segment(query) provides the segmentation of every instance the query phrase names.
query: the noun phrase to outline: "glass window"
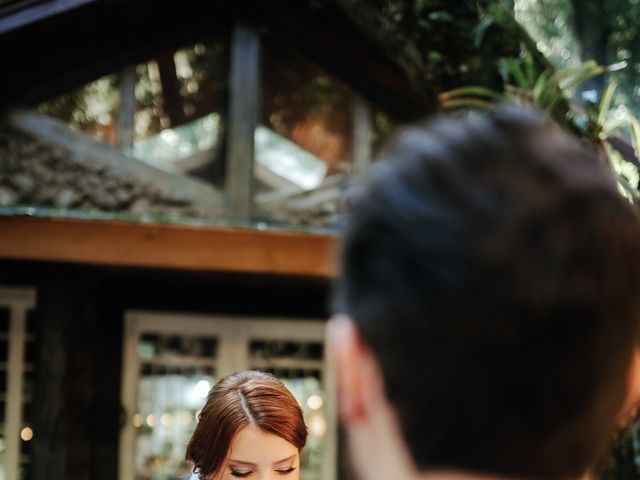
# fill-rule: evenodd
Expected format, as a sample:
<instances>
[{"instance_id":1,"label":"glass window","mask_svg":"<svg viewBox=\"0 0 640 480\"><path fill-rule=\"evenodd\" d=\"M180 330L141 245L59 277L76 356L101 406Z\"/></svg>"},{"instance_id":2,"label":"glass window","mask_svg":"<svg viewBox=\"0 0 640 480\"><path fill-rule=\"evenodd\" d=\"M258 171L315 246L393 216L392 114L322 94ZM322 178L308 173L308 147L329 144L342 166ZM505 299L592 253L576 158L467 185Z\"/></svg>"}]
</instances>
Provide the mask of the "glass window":
<instances>
[{"instance_id":1,"label":"glass window","mask_svg":"<svg viewBox=\"0 0 640 480\"><path fill-rule=\"evenodd\" d=\"M390 116L361 97L348 85L318 65L267 38L263 38L261 98L262 104L260 123L255 132L255 169L256 189L255 204L257 216L267 221L288 224L331 228L337 223L345 191L351 178L366 167L372 156L386 140L396 123Z\"/></svg>"},{"instance_id":2,"label":"glass window","mask_svg":"<svg viewBox=\"0 0 640 480\"><path fill-rule=\"evenodd\" d=\"M94 216L100 218L144 219L166 221L210 220L221 214L225 150L225 130L229 68L229 34L225 32L213 38L157 55L145 62L102 77L75 90L40 104L36 111L21 113L14 125L18 128L0 132L0 155L8 160L0 165L0 207L41 214Z\"/></svg>"},{"instance_id":3,"label":"glass window","mask_svg":"<svg viewBox=\"0 0 640 480\"><path fill-rule=\"evenodd\" d=\"M152 480L182 478L189 474L190 467L184 460L185 449L197 420L198 412L216 378L215 365L218 341L216 337L172 334L144 334L139 337L138 346L140 366L136 412L132 419L135 430L135 478Z\"/></svg>"},{"instance_id":4,"label":"glass window","mask_svg":"<svg viewBox=\"0 0 640 480\"><path fill-rule=\"evenodd\" d=\"M298 401L301 406L309 434L308 440L301 459L301 471L303 480L322 480L322 465L326 443L327 425L327 418L324 405L326 396L322 382L324 345L320 342L313 342L272 339L268 340L251 339L249 343L249 355L250 369L259 370L270 373L282 380Z\"/></svg>"},{"instance_id":5,"label":"glass window","mask_svg":"<svg viewBox=\"0 0 640 480\"><path fill-rule=\"evenodd\" d=\"M284 186L295 186L306 189L316 188L328 176L347 172L351 169L354 93L352 88L312 62L271 41L267 38L263 38L262 50L261 123L256 132L256 178L261 189L278 189ZM270 177L278 178L279 182Z\"/></svg>"},{"instance_id":6,"label":"glass window","mask_svg":"<svg viewBox=\"0 0 640 480\"><path fill-rule=\"evenodd\" d=\"M34 355L35 333L34 326L37 321L34 308L35 300L35 291L31 289L0 287L0 371L0 479L9 478L23 479L28 477L28 470L31 462L33 431L31 423L32 419L31 413L33 398L33 381L35 369Z\"/></svg>"},{"instance_id":7,"label":"glass window","mask_svg":"<svg viewBox=\"0 0 640 480\"><path fill-rule=\"evenodd\" d=\"M158 56L154 60L138 66L136 72L139 79L136 85L136 98L138 102L135 115L135 128L133 152L134 157L149 163L164 171L174 174L187 175L221 187L223 183L223 157L228 81L228 43L225 39L198 43L193 46Z\"/></svg>"},{"instance_id":8,"label":"glass window","mask_svg":"<svg viewBox=\"0 0 640 480\"><path fill-rule=\"evenodd\" d=\"M309 438L301 459L301 480L335 480L335 421L330 383L325 383L326 367L323 342L325 324L321 321L303 321L243 319L191 316L187 314L173 314L133 312L128 319L127 331L136 338L136 351L126 353L124 368L125 381L122 402L130 416L123 430L121 441L121 466L123 478L166 480L186 477L190 466L184 462L185 449L195 426L198 410L204 405L208 391L216 380L229 373L250 369L268 372L281 379L300 403L309 431ZM133 430L133 443L128 441Z\"/></svg>"},{"instance_id":9,"label":"glass window","mask_svg":"<svg viewBox=\"0 0 640 480\"><path fill-rule=\"evenodd\" d=\"M225 197L227 146L231 37L229 30L213 37L155 55L144 62L106 75L63 95L40 104L36 111L22 112L12 118L13 126L0 132L0 196L0 214L20 213L183 223L227 223L242 220L230 218ZM255 149L253 201L250 223L280 226L334 228L338 222L349 181L363 170L384 144L398 122L369 100L365 100L348 84L314 62L265 36L261 36L261 71L257 126L253 132ZM233 142L251 142L251 138L234 138Z\"/></svg>"}]
</instances>

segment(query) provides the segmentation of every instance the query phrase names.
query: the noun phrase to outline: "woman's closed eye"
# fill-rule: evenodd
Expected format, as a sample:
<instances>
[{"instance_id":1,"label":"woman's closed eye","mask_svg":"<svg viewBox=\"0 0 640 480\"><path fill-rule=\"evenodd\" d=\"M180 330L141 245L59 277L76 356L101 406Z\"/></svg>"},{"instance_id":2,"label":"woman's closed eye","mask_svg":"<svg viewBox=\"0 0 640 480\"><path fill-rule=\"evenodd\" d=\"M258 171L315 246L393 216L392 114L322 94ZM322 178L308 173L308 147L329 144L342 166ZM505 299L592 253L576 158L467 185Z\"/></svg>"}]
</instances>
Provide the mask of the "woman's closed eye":
<instances>
[{"instance_id":1,"label":"woman's closed eye","mask_svg":"<svg viewBox=\"0 0 640 480\"><path fill-rule=\"evenodd\" d=\"M246 478L250 476L253 472L252 470L245 470L247 471L239 470L233 470L233 469L229 472L232 476L240 478ZM275 469L276 473L283 476L291 473L296 470L296 467L292 466L287 468L281 469Z\"/></svg>"},{"instance_id":2,"label":"woman's closed eye","mask_svg":"<svg viewBox=\"0 0 640 480\"><path fill-rule=\"evenodd\" d=\"M296 467L292 466L284 469L277 469L276 472L281 475L287 475L291 473L296 470Z\"/></svg>"},{"instance_id":3,"label":"woman's closed eye","mask_svg":"<svg viewBox=\"0 0 640 480\"><path fill-rule=\"evenodd\" d=\"M235 477L244 478L248 477L253 473L252 470L241 471L239 470L234 470L232 469L230 473L231 475Z\"/></svg>"}]
</instances>

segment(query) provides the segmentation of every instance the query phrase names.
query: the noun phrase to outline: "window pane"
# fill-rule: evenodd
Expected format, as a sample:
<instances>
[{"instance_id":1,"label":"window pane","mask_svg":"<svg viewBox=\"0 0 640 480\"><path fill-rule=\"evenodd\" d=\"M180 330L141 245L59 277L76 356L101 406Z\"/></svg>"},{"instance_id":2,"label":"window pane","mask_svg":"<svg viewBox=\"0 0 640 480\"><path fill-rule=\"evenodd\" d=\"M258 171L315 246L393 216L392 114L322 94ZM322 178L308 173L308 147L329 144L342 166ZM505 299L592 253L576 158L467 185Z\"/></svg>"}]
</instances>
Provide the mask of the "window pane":
<instances>
[{"instance_id":1,"label":"window pane","mask_svg":"<svg viewBox=\"0 0 640 480\"><path fill-rule=\"evenodd\" d=\"M259 166L277 170L277 174L290 183L305 188L314 188L326 176L349 171L352 151L353 112L352 107L354 95L352 88L339 80L317 65L281 46L263 37L262 88L262 126L256 133L256 160ZM272 150L284 152L281 161L285 162L285 153L296 152L294 146L299 147L298 153L307 152L287 166L280 166L274 157ZM262 181L258 170L258 180Z\"/></svg>"},{"instance_id":2,"label":"window pane","mask_svg":"<svg viewBox=\"0 0 640 480\"><path fill-rule=\"evenodd\" d=\"M37 112L22 113L14 127L0 131L0 156L8 160L0 165L0 207L11 211L29 209L29 213L41 215L64 215L131 220L186 221L208 221L221 216L225 147L224 136L227 106L229 34L225 31L216 36L188 46L159 54L136 66L114 72L39 105Z\"/></svg>"},{"instance_id":3,"label":"window pane","mask_svg":"<svg viewBox=\"0 0 640 480\"><path fill-rule=\"evenodd\" d=\"M264 371L280 378L298 401L302 409L309 433L308 441L301 458L301 472L302 480L318 480L322 478L324 451L326 447L327 419L324 407L326 396L322 381L323 357L324 346L322 342L316 341L308 341L261 339L255 338L249 341L249 360L251 369Z\"/></svg>"},{"instance_id":4,"label":"window pane","mask_svg":"<svg viewBox=\"0 0 640 480\"><path fill-rule=\"evenodd\" d=\"M132 420L136 429L135 458L136 479L166 480L186 477L191 469L184 459L185 448L195 427L199 410L216 378L215 363L218 342L216 337L180 335L146 334L139 337L138 354L141 360L141 366L138 390L137 410Z\"/></svg>"},{"instance_id":5,"label":"window pane","mask_svg":"<svg viewBox=\"0 0 640 480\"><path fill-rule=\"evenodd\" d=\"M110 145L115 145L117 138L117 116L119 100L118 83L118 76L114 73L95 80L79 88L39 105L38 110L42 113L62 121L77 130L89 135L95 139Z\"/></svg>"},{"instance_id":6,"label":"window pane","mask_svg":"<svg viewBox=\"0 0 640 480\"><path fill-rule=\"evenodd\" d=\"M333 228L338 223L343 204L343 199L351 178L366 165L387 139L395 124L391 117L357 94L351 86L334 76L322 67L267 38L263 38L263 53L261 94L262 106L260 123L255 132L255 171L256 187L255 204L257 215L261 220L289 225Z\"/></svg>"},{"instance_id":7,"label":"window pane","mask_svg":"<svg viewBox=\"0 0 640 480\"><path fill-rule=\"evenodd\" d=\"M330 226L335 223L342 189L346 184L346 176L352 167L353 111L354 93L351 87L307 59L263 37L263 47L261 96L262 104L260 124L255 131L255 169L256 189L255 204L257 216L266 220L284 224Z\"/></svg>"},{"instance_id":8,"label":"window pane","mask_svg":"<svg viewBox=\"0 0 640 480\"><path fill-rule=\"evenodd\" d=\"M136 85L136 96L138 103L135 120L134 156L169 173L190 176L221 187L223 182L224 125L226 120L226 111L228 80L228 42L226 36L211 41L198 43L192 46L162 55L151 61L137 67L138 81Z\"/></svg>"}]
</instances>

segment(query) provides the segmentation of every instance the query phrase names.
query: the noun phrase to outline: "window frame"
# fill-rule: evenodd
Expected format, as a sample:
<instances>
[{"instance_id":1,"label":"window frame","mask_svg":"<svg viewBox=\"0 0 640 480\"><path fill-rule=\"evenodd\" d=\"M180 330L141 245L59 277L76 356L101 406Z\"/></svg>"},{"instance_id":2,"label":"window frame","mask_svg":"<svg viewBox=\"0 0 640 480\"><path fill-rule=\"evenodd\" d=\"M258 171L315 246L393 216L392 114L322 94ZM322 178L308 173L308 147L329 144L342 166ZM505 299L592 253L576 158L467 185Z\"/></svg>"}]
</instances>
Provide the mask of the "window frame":
<instances>
[{"instance_id":1,"label":"window frame","mask_svg":"<svg viewBox=\"0 0 640 480\"><path fill-rule=\"evenodd\" d=\"M135 430L133 419L136 410L141 361L137 351L138 340L142 334L155 333L182 335L186 334L216 336L218 340L218 354L212 361L218 378L230 373L250 368L249 342L252 338L300 341L321 341L325 350L322 372L322 382L325 394L325 411L327 423L326 441L323 456L322 480L335 480L337 473L337 413L335 397L335 384L330 356L326 352L325 331L326 321L321 319L242 316L130 310L126 312L124 320L121 401L124 411L124 420L119 443L119 480L133 480L135 476Z\"/></svg>"}]
</instances>

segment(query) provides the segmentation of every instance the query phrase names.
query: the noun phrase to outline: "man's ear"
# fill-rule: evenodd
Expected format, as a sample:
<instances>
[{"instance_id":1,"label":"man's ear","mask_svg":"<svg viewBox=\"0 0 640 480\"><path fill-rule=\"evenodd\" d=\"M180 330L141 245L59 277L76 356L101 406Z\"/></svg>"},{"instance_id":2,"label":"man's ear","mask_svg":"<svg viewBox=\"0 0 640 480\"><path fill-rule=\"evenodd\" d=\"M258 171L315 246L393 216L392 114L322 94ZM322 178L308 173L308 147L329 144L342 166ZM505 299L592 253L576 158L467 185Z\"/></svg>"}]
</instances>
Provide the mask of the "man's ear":
<instances>
[{"instance_id":1,"label":"man's ear","mask_svg":"<svg viewBox=\"0 0 640 480\"><path fill-rule=\"evenodd\" d=\"M337 395L338 409L342 422L346 425L357 423L366 417L375 394L374 390L377 378L377 368L372 354L369 349L364 343L354 323L347 315L337 315L328 322L327 333L329 348L329 354L332 358L337 384Z\"/></svg>"},{"instance_id":2,"label":"man's ear","mask_svg":"<svg viewBox=\"0 0 640 480\"><path fill-rule=\"evenodd\" d=\"M627 381L627 395L620 416L620 423L626 426L636 417L640 403L640 350L636 348L633 353L629 370Z\"/></svg>"}]
</instances>

